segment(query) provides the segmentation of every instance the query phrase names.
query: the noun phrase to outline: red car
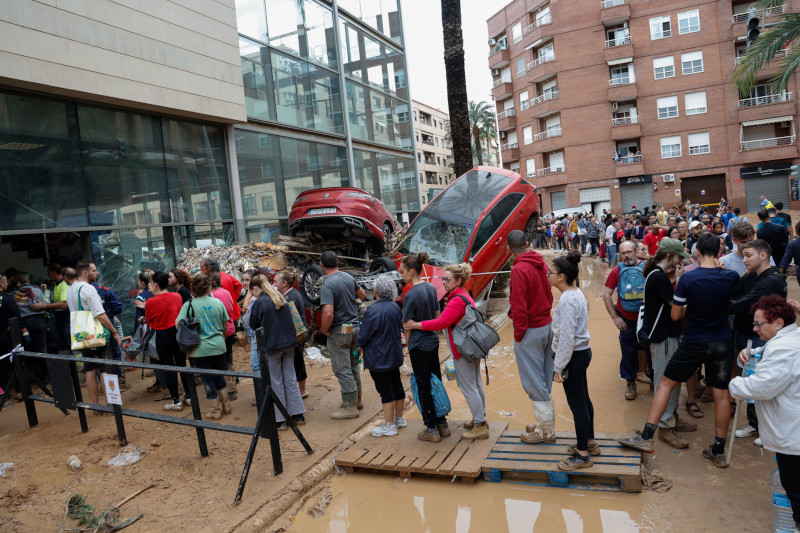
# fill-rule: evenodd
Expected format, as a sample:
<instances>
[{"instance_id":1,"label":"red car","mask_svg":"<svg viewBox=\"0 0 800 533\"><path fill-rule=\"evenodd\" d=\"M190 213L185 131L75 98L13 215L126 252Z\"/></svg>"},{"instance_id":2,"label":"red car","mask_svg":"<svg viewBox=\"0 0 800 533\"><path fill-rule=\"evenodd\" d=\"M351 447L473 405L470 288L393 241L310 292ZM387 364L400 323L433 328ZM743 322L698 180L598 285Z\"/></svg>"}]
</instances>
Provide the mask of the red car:
<instances>
[{"instance_id":1,"label":"red car","mask_svg":"<svg viewBox=\"0 0 800 533\"><path fill-rule=\"evenodd\" d=\"M459 178L434 198L412 222L394 260L398 266L405 254L426 251L431 257L422 277L430 277L440 299L446 294L441 282L442 269L449 264L467 262L472 265L473 274L466 288L478 302L486 302L496 272L501 271L511 255L506 243L506 236L513 230L524 230L532 240L538 219L539 199L534 186L515 172L499 168L481 166L474 168Z\"/></svg>"},{"instance_id":2,"label":"red car","mask_svg":"<svg viewBox=\"0 0 800 533\"><path fill-rule=\"evenodd\" d=\"M301 193L292 206L289 217L289 232L291 236L305 237L314 242L335 241L347 240L355 244L360 244L382 253L385 238L400 230L400 226L386 206L371 194L361 189L349 187L335 187L309 190Z\"/></svg>"}]
</instances>

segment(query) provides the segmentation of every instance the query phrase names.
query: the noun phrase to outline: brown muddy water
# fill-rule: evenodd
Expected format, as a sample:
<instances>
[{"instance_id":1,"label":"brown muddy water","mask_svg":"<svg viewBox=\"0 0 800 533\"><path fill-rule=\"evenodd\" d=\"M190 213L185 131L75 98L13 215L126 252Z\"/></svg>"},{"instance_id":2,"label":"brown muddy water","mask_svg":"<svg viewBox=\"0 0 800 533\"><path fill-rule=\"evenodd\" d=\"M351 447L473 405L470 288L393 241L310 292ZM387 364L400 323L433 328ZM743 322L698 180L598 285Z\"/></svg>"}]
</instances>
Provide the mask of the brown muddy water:
<instances>
[{"instance_id":1,"label":"brown muddy water","mask_svg":"<svg viewBox=\"0 0 800 533\"><path fill-rule=\"evenodd\" d=\"M686 391L684 386L678 414L699 424L696 432L680 434L690 442L689 449L675 450L657 440L653 466L673 481L673 487L665 493L646 492L635 494L554 488L506 482L491 483L480 480L473 485L428 478L403 479L392 475L354 473L330 478L326 489L332 498L324 514L315 519L308 510L318 502L319 495L309 500L287 524L293 532L311 533L370 532L390 533L431 532L511 532L623 533L639 531L670 532L696 531L771 532L771 512L768 476L774 468L773 455L754 446L752 438L736 440L732 467L723 470L715 467L699 454L713 439L713 404L699 403L706 416L694 421L685 412ZM619 376L619 349L617 333L603 306L602 293L608 267L597 259L584 259L581 268L581 287L590 305L590 328L593 357L588 376L590 394L595 407L595 432L600 433L628 432L642 427L653 394L646 384L639 383L639 397L633 401L624 400L625 383ZM490 360L491 383L486 389L488 419L507 421L510 429L521 429L533 420L532 406L519 382L509 322L501 329L501 341ZM561 385L553 384L558 430L575 430ZM454 381L445 383L453 408L449 419L470 419L469 411ZM410 425L402 431L419 431L422 422L415 406L405 413ZM797 280L789 279L790 297L800 296ZM367 394L375 393L368 379ZM740 412L740 425L746 420ZM546 251L548 262L554 257Z\"/></svg>"}]
</instances>

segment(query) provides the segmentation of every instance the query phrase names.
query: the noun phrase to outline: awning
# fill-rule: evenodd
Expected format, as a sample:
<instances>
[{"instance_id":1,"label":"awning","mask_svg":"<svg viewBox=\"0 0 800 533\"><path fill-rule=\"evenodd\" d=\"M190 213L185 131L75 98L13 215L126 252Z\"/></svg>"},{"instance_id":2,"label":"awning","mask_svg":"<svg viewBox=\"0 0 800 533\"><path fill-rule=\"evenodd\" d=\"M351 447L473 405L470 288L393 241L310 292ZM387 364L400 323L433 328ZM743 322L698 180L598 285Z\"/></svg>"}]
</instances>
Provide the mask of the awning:
<instances>
[{"instance_id":1,"label":"awning","mask_svg":"<svg viewBox=\"0 0 800 533\"><path fill-rule=\"evenodd\" d=\"M633 57L627 57L629 58L625 58L614 60L609 61L606 63L610 66L611 66L619 64L624 64L633 62Z\"/></svg>"},{"instance_id":2,"label":"awning","mask_svg":"<svg viewBox=\"0 0 800 533\"><path fill-rule=\"evenodd\" d=\"M785 116L769 118L759 120L747 121L740 123L744 127L756 126L775 123L793 121L793 116L789 116Z\"/></svg>"}]
</instances>

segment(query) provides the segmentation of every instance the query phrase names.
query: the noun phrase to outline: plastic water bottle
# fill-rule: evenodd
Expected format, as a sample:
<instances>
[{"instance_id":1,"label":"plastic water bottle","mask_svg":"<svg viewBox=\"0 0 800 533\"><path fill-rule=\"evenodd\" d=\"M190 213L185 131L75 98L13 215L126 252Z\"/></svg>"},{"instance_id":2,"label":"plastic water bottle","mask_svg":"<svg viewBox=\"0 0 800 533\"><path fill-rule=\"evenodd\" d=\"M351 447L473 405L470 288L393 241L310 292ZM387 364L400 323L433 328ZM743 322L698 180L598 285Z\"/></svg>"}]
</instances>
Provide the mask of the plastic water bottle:
<instances>
[{"instance_id":1,"label":"plastic water bottle","mask_svg":"<svg viewBox=\"0 0 800 533\"><path fill-rule=\"evenodd\" d=\"M73 471L77 471L81 470L82 466L82 463L79 458L75 455L72 455L68 457L67 462L69 466Z\"/></svg>"},{"instance_id":2,"label":"plastic water bottle","mask_svg":"<svg viewBox=\"0 0 800 533\"><path fill-rule=\"evenodd\" d=\"M752 376L755 372L757 363L760 361L762 353L758 352L757 351L754 355L751 350L750 355L752 355L745 366L745 377ZM750 404L754 404L755 400L748 398L744 401Z\"/></svg>"},{"instance_id":3,"label":"plastic water bottle","mask_svg":"<svg viewBox=\"0 0 800 533\"><path fill-rule=\"evenodd\" d=\"M772 507L773 527L774 533L793 533L795 530L795 525L789 500L787 495L781 484L779 474L779 470L777 467L771 474L769 480L770 489L773 503Z\"/></svg>"}]
</instances>

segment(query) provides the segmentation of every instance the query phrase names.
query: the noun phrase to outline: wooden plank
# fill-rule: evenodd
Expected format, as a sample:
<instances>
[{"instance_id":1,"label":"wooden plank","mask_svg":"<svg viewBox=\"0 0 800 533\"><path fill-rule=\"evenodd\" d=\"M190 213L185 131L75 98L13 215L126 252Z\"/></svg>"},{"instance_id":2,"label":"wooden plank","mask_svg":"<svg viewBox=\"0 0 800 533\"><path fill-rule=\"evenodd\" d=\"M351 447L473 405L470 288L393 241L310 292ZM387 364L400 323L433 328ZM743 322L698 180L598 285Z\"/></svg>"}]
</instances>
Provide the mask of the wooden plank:
<instances>
[{"instance_id":1,"label":"wooden plank","mask_svg":"<svg viewBox=\"0 0 800 533\"><path fill-rule=\"evenodd\" d=\"M393 468L406 456L402 453L395 453L383 463L383 466L387 468Z\"/></svg>"},{"instance_id":2,"label":"wooden plank","mask_svg":"<svg viewBox=\"0 0 800 533\"><path fill-rule=\"evenodd\" d=\"M359 459L353 466L358 466L369 465L371 461L377 457L382 452L379 450L371 450Z\"/></svg>"},{"instance_id":3,"label":"wooden plank","mask_svg":"<svg viewBox=\"0 0 800 533\"><path fill-rule=\"evenodd\" d=\"M472 443L462 458L452 470L453 474L472 477L476 477L481 471L481 466L500 436L507 427L508 422L489 422L489 438L476 440Z\"/></svg>"},{"instance_id":4,"label":"wooden plank","mask_svg":"<svg viewBox=\"0 0 800 533\"><path fill-rule=\"evenodd\" d=\"M408 471L409 466L418 458L414 455L407 455L399 462L395 466L396 469L400 471Z\"/></svg>"},{"instance_id":5,"label":"wooden plank","mask_svg":"<svg viewBox=\"0 0 800 533\"><path fill-rule=\"evenodd\" d=\"M389 452L381 452L368 463L369 466L383 465L386 460L390 458L392 454Z\"/></svg>"},{"instance_id":6,"label":"wooden plank","mask_svg":"<svg viewBox=\"0 0 800 533\"><path fill-rule=\"evenodd\" d=\"M507 461L488 459L482 465L482 471L496 470L512 472L531 472L550 473L558 470L557 465L558 461L516 461L511 464ZM640 466L616 465L594 465L593 467L570 472L568 473L579 475L602 475L623 476L640 475Z\"/></svg>"},{"instance_id":7,"label":"wooden plank","mask_svg":"<svg viewBox=\"0 0 800 533\"><path fill-rule=\"evenodd\" d=\"M445 473L450 473L467 451L471 442L467 440L460 440L452 450L446 460L440 465L439 470Z\"/></svg>"},{"instance_id":8,"label":"wooden plank","mask_svg":"<svg viewBox=\"0 0 800 533\"><path fill-rule=\"evenodd\" d=\"M515 454L498 453L493 450L491 454L487 457L487 460L506 461L509 465L509 469L514 469L514 464L521 462L552 462L557 463L564 459L568 458L570 454L551 454L547 453ZM633 458L621 457L610 457L602 456L593 456L592 460L595 465L602 464L610 465L639 466L642 460Z\"/></svg>"},{"instance_id":9,"label":"wooden plank","mask_svg":"<svg viewBox=\"0 0 800 533\"><path fill-rule=\"evenodd\" d=\"M416 459L408 468L412 471L423 471L425 468L425 466L436 453L436 451L434 450L426 454L418 456Z\"/></svg>"},{"instance_id":10,"label":"wooden plank","mask_svg":"<svg viewBox=\"0 0 800 533\"><path fill-rule=\"evenodd\" d=\"M435 454L425 466L424 470L434 472L438 471L441 465L447 458L452 450L451 449L444 451L437 451Z\"/></svg>"},{"instance_id":11,"label":"wooden plank","mask_svg":"<svg viewBox=\"0 0 800 533\"><path fill-rule=\"evenodd\" d=\"M595 435L595 440L601 443L604 441L612 442L616 445L620 445L615 440L630 437L631 433L599 433ZM575 440L576 436L575 432L557 431L556 436L558 441L564 440ZM508 430L503 433L502 438L515 438L519 439L522 431L518 430Z\"/></svg>"},{"instance_id":12,"label":"wooden plank","mask_svg":"<svg viewBox=\"0 0 800 533\"><path fill-rule=\"evenodd\" d=\"M502 444L498 442L492 450L491 454L499 452L509 453L530 454L561 454L565 455L569 454L566 444L539 445L515 444ZM613 457L640 458L642 452L628 448L601 448L601 455L592 457Z\"/></svg>"},{"instance_id":13,"label":"wooden plank","mask_svg":"<svg viewBox=\"0 0 800 533\"><path fill-rule=\"evenodd\" d=\"M355 463L362 457L370 451L361 446L356 444L352 446L336 458L337 465L351 465Z\"/></svg>"}]
</instances>

